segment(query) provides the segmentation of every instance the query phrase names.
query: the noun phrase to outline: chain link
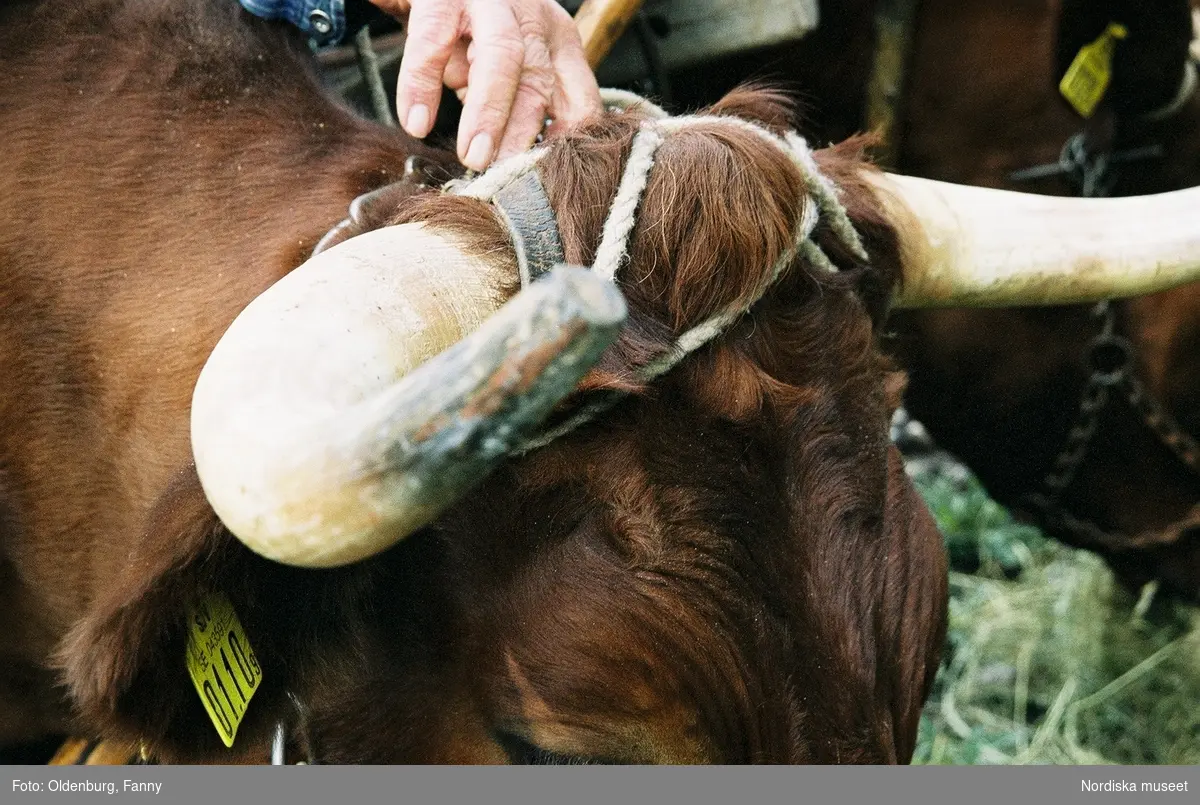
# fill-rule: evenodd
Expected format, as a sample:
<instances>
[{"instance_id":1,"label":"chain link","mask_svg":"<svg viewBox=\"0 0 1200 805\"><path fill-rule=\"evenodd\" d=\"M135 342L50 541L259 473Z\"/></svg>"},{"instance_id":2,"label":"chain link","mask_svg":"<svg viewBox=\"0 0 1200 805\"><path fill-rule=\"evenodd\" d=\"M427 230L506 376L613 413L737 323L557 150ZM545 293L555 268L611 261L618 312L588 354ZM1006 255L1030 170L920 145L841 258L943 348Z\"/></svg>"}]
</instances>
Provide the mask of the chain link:
<instances>
[{"instance_id":1,"label":"chain link","mask_svg":"<svg viewBox=\"0 0 1200 805\"><path fill-rule=\"evenodd\" d=\"M1089 378L1081 396L1077 416L1050 470L1043 479L1043 490L1022 498L1044 529L1068 535L1079 545L1119 553L1176 543L1186 528L1200 526L1200 503L1192 508L1181 520L1164 530L1132 536L1103 530L1094 523L1070 514L1060 501L1079 473L1097 431L1101 414L1116 395L1121 393L1146 424L1183 463L1200 476L1200 445L1149 393L1134 371L1134 346L1116 332L1116 316L1111 301L1097 303L1091 314L1101 322L1101 331L1088 345ZM1110 193L1117 179L1117 165L1162 158L1166 152L1159 144L1113 152L1092 153L1084 131L1067 139L1057 162L1012 172L1010 182L1026 182L1060 175L1084 197L1104 197Z\"/></svg>"},{"instance_id":2,"label":"chain link","mask_svg":"<svg viewBox=\"0 0 1200 805\"><path fill-rule=\"evenodd\" d=\"M1194 528L1200 528L1200 505L1195 506L1181 519L1158 531L1143 532L1136 535L1105 531L1093 523L1075 516L1041 493L1026 495L1023 501L1038 515L1041 528L1054 533L1066 533L1072 537L1072 544L1092 549L1097 549L1116 554L1146 550L1150 548L1168 546L1177 543L1185 532Z\"/></svg>"},{"instance_id":3,"label":"chain link","mask_svg":"<svg viewBox=\"0 0 1200 805\"><path fill-rule=\"evenodd\" d=\"M1097 429L1100 415L1109 402L1111 388L1121 382L1129 372L1129 360L1113 365L1101 362L1109 345L1115 343L1115 315L1110 302L1102 301L1093 308L1092 316L1102 321L1101 333L1089 344L1089 361L1093 370L1081 398L1078 414L1064 445L1054 461L1053 468L1043 479L1046 500L1056 505L1064 492L1073 482L1084 460Z\"/></svg>"}]
</instances>

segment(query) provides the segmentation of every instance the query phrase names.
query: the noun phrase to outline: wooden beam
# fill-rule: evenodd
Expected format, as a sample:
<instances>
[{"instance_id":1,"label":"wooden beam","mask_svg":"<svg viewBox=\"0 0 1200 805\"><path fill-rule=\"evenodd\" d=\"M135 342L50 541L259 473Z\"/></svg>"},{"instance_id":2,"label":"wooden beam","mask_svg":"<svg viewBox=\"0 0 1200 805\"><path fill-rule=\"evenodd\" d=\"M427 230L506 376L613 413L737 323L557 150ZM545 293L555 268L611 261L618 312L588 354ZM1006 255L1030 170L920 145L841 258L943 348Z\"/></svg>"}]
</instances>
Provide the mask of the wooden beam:
<instances>
[{"instance_id":1,"label":"wooden beam","mask_svg":"<svg viewBox=\"0 0 1200 805\"><path fill-rule=\"evenodd\" d=\"M589 64L593 70L598 67L627 28L641 8L643 0L586 0L574 17L579 30Z\"/></svg>"},{"instance_id":2,"label":"wooden beam","mask_svg":"<svg viewBox=\"0 0 1200 805\"><path fill-rule=\"evenodd\" d=\"M881 0L876 11L876 39L874 64L867 91L866 121L868 130L881 138L873 153L875 160L881 167L895 169L899 158L903 133L901 128L911 51L917 34L916 30L919 0Z\"/></svg>"}]
</instances>

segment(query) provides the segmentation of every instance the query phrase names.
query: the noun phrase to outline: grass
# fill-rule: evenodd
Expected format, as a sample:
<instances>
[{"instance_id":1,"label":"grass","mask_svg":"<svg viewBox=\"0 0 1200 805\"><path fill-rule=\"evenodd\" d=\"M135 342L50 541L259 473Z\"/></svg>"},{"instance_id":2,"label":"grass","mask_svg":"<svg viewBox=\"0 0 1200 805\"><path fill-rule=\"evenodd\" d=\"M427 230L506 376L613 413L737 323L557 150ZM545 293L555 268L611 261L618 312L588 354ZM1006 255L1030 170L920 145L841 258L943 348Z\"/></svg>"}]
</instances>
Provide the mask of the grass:
<instances>
[{"instance_id":1,"label":"grass","mask_svg":"<svg viewBox=\"0 0 1200 805\"><path fill-rule=\"evenodd\" d=\"M909 470L941 526L951 559L949 632L945 659L924 714L914 763L932 764L1200 764L1200 609L1158 595L1152 584L1134 596L1116 584L1104 561L1096 556L1046 539L1034 528L1015 523L967 471L940 463L918 462Z\"/></svg>"}]
</instances>

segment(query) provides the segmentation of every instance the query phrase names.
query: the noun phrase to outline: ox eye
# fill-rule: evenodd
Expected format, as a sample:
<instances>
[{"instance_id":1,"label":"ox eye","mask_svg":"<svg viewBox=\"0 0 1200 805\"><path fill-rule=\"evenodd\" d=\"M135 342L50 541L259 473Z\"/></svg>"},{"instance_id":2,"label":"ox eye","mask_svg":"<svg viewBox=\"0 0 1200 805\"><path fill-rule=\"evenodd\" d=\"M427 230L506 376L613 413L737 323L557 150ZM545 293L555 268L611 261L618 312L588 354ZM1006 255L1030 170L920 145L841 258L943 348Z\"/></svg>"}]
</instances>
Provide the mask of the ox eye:
<instances>
[{"instance_id":1,"label":"ox eye","mask_svg":"<svg viewBox=\"0 0 1200 805\"><path fill-rule=\"evenodd\" d=\"M535 745L520 736L505 732L498 732L496 738L514 765L581 765L604 764L607 762L596 758L560 754Z\"/></svg>"}]
</instances>

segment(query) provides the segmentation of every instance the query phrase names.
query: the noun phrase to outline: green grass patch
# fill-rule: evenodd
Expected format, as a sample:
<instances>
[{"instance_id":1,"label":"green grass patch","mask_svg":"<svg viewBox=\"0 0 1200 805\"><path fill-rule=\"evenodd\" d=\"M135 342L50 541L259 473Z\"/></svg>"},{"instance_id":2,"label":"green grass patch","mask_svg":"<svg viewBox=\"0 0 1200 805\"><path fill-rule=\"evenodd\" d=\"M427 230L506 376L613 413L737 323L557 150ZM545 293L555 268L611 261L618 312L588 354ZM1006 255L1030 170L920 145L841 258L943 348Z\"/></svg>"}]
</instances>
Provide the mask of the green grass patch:
<instances>
[{"instance_id":1,"label":"green grass patch","mask_svg":"<svg viewBox=\"0 0 1200 805\"><path fill-rule=\"evenodd\" d=\"M942 528L951 559L949 632L945 660L925 709L914 763L932 764L1200 764L1200 609L1158 595L1152 584L1134 596L1119 586L1100 557L1045 539L1038 530L1017 523L987 495L974 477L956 469L924 468L913 477Z\"/></svg>"}]
</instances>

